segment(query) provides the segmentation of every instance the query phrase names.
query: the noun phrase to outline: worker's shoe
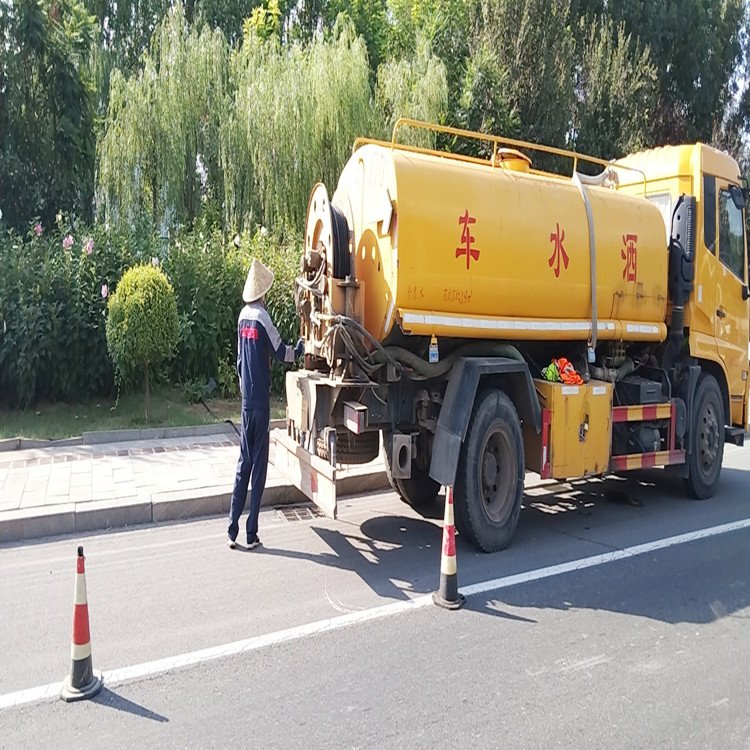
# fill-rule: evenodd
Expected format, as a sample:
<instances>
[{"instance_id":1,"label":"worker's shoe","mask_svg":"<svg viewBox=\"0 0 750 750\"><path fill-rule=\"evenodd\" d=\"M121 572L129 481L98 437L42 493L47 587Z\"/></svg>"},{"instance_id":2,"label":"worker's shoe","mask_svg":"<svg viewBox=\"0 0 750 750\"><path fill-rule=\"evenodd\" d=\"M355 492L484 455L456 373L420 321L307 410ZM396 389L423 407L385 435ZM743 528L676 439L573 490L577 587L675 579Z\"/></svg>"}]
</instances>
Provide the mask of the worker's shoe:
<instances>
[{"instance_id":1,"label":"worker's shoe","mask_svg":"<svg viewBox=\"0 0 750 750\"><path fill-rule=\"evenodd\" d=\"M247 550L252 550L257 548L261 546L261 542L260 538L256 535L253 540L248 540L247 546Z\"/></svg>"},{"instance_id":2,"label":"worker's shoe","mask_svg":"<svg viewBox=\"0 0 750 750\"><path fill-rule=\"evenodd\" d=\"M236 540L228 536L227 541L228 547L231 549L236 549L237 545L237 544Z\"/></svg>"}]
</instances>

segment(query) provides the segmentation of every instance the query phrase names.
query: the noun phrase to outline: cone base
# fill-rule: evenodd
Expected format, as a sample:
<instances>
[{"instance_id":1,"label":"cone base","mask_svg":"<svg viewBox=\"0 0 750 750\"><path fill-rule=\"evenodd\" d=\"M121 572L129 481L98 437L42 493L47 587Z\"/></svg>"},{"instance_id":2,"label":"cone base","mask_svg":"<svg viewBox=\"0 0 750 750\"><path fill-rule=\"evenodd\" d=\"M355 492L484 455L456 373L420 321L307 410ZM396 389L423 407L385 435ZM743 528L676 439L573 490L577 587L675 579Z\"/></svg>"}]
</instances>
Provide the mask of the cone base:
<instances>
[{"instance_id":1,"label":"cone base","mask_svg":"<svg viewBox=\"0 0 750 750\"><path fill-rule=\"evenodd\" d=\"M432 596L434 604L442 608L452 610L460 609L465 603L465 598L461 593L457 594L457 598L454 600L445 599L439 592L434 592Z\"/></svg>"},{"instance_id":2,"label":"cone base","mask_svg":"<svg viewBox=\"0 0 750 750\"><path fill-rule=\"evenodd\" d=\"M63 682L60 697L63 701L69 702L87 699L95 696L101 690L103 683L100 672L94 672L91 680L85 687L77 688L70 684L70 676L67 676Z\"/></svg>"}]
</instances>

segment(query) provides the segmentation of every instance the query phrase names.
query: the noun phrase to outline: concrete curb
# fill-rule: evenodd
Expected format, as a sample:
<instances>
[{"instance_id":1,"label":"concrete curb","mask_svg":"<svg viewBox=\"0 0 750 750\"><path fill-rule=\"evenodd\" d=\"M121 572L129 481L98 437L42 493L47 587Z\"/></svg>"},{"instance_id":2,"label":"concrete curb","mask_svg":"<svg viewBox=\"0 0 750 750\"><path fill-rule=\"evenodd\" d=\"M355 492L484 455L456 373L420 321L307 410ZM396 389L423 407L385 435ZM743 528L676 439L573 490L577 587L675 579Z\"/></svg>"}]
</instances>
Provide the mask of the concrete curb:
<instances>
[{"instance_id":1,"label":"concrete curb","mask_svg":"<svg viewBox=\"0 0 750 750\"><path fill-rule=\"evenodd\" d=\"M220 516L228 514L231 495L224 487L208 487L202 490L178 491L155 493L148 500L136 497L126 497L53 506L44 506L4 512L0 521L0 545L50 536L123 528L138 525L179 521L203 517ZM367 471L355 470L338 480L337 490L340 497L378 491L389 486L384 469L380 466ZM301 503L307 500L298 489L281 481L267 485L263 499L263 508Z\"/></svg>"},{"instance_id":2,"label":"concrete curb","mask_svg":"<svg viewBox=\"0 0 750 750\"><path fill-rule=\"evenodd\" d=\"M30 449L64 447L86 445L93 445L148 440L152 440L207 436L221 434L235 434L232 425L224 422L212 424L166 428L153 428L83 432L82 436L52 440L30 439L20 437L0 440L0 452ZM286 420L271 420L270 429L283 429L286 425Z\"/></svg>"}]
</instances>

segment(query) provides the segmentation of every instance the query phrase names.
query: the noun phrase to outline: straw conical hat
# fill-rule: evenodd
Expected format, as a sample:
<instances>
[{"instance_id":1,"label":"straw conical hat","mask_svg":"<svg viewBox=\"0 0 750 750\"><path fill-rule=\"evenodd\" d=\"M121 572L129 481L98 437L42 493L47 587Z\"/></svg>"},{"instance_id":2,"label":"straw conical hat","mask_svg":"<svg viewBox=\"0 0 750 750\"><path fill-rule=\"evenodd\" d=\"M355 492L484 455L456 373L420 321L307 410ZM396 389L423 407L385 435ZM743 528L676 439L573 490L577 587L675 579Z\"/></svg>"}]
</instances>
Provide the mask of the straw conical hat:
<instances>
[{"instance_id":1,"label":"straw conical hat","mask_svg":"<svg viewBox=\"0 0 750 750\"><path fill-rule=\"evenodd\" d=\"M243 300L247 303L253 302L264 296L270 289L274 280L274 273L256 258L254 258L246 280L243 292Z\"/></svg>"}]
</instances>

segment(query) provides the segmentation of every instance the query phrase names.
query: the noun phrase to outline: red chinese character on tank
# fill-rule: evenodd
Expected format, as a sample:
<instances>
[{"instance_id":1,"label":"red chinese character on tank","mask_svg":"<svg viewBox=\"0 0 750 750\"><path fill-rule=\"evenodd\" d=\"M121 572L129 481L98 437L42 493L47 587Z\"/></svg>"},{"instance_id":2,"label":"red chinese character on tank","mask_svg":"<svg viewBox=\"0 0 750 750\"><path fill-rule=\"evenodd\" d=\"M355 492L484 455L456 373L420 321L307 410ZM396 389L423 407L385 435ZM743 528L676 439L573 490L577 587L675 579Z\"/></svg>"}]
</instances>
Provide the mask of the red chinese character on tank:
<instances>
[{"instance_id":1,"label":"red chinese character on tank","mask_svg":"<svg viewBox=\"0 0 750 750\"><path fill-rule=\"evenodd\" d=\"M471 234L470 225L476 223L476 218L470 215L467 208L464 215L459 217L458 222L463 228L461 238L462 245L456 248L455 257L458 258L464 255L466 256L466 263L467 271L470 267L470 261L472 258L477 262L481 252L472 245L476 238Z\"/></svg>"},{"instance_id":2,"label":"red chinese character on tank","mask_svg":"<svg viewBox=\"0 0 750 750\"><path fill-rule=\"evenodd\" d=\"M637 276L637 235L633 234L623 235L623 242L624 246L621 252L621 257L625 262L625 266L623 270L623 279L627 282L636 282Z\"/></svg>"},{"instance_id":3,"label":"red chinese character on tank","mask_svg":"<svg viewBox=\"0 0 750 750\"><path fill-rule=\"evenodd\" d=\"M550 234L550 241L553 245L553 251L548 261L550 267L553 268L556 278L559 278L561 270L561 262L565 270L569 264L569 257L566 252L563 243L565 239L565 231L556 222L556 231Z\"/></svg>"}]
</instances>

